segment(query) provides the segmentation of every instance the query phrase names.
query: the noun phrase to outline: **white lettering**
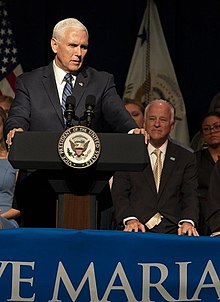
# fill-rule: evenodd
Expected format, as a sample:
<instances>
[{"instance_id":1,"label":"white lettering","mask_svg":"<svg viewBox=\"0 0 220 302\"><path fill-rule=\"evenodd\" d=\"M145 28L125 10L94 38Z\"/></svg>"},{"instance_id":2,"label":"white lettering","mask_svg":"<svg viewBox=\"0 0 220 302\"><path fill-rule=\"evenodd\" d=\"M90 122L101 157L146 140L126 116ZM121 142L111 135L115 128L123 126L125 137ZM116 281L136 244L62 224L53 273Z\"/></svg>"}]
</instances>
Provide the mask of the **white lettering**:
<instances>
[{"instance_id":1,"label":"white lettering","mask_svg":"<svg viewBox=\"0 0 220 302\"><path fill-rule=\"evenodd\" d=\"M190 262L176 262L176 264L178 264L180 268L179 269L179 299L176 301L192 301L187 298L187 270L188 264L192 263Z\"/></svg>"},{"instance_id":2,"label":"white lettering","mask_svg":"<svg viewBox=\"0 0 220 302\"><path fill-rule=\"evenodd\" d=\"M66 288L68 293L72 300L72 301L76 301L77 298L84 285L88 278L89 285L89 289L91 298L90 302L99 302L97 291L95 276L94 267L94 263L90 264L77 289L78 290L75 290L71 282L63 265L60 261L58 267L57 273L54 290L52 299L47 302L54 302L54 301L58 302L62 302L62 300L58 300L58 296L60 284L61 280L62 280Z\"/></svg>"},{"instance_id":3,"label":"white lettering","mask_svg":"<svg viewBox=\"0 0 220 302\"><path fill-rule=\"evenodd\" d=\"M125 293L129 302L138 302L135 298L130 285L127 278L123 268L120 262L119 262L114 272L110 281L103 297L100 302L110 302L112 301L108 301L107 298L112 290L123 290ZM115 286L113 285L115 280L117 276L120 278L122 285Z\"/></svg>"},{"instance_id":4,"label":"white lettering","mask_svg":"<svg viewBox=\"0 0 220 302\"><path fill-rule=\"evenodd\" d=\"M202 300L198 298L200 292L202 288L210 288L214 287L216 291L218 296L218 301L220 298L220 281L211 260L209 260L204 271L197 288L192 299L193 301L198 300L196 301L200 301ZM206 277L209 274L212 281L212 283L211 284L205 283L207 284L204 284Z\"/></svg>"},{"instance_id":5,"label":"white lettering","mask_svg":"<svg viewBox=\"0 0 220 302\"><path fill-rule=\"evenodd\" d=\"M142 265L143 269L143 285L142 302L148 301L149 302L156 302L150 299L150 287L155 287L160 293L165 300L166 301L176 301L166 290L162 285L162 284L166 279L168 275L168 271L167 267L163 264L159 263L148 263L150 264L143 263L139 263L139 265ZM150 278L150 272L152 267L155 267L159 269L161 273L161 277L159 281L155 283L151 283Z\"/></svg>"},{"instance_id":6,"label":"white lettering","mask_svg":"<svg viewBox=\"0 0 220 302\"><path fill-rule=\"evenodd\" d=\"M62 298L59 296L61 283L65 288L67 293L73 302L80 298L80 294L85 285L88 292L88 302L111 302L110 294L115 294L120 291L120 295L125 295L128 302L156 302L159 296L166 301L174 302L201 301L199 297L202 289L210 290L214 290L216 294L216 301L220 299L220 280L213 263L210 259L206 264L201 277L193 271L192 262L175 262L177 268L173 274L169 273L169 267L161 263L137 263L142 269L142 291L138 292L138 296L139 300L135 297L137 281L141 285L141 276L140 274L140 283L137 279L134 284L130 283L129 277L123 267L121 262L118 262L113 273L109 278L109 282L105 287L103 297L98 293L95 271L95 267L93 262L91 262L81 280L78 280L76 288L73 286L72 281L62 262L58 262L56 275L53 286L52 298L49 301L45 296L45 301L52 302L63 302ZM11 302L34 302L38 294L34 292L33 285L33 277L29 276L29 270L33 271L35 266L35 262L22 262L0 261L0 278L3 279L4 273L7 276L6 270L11 269L12 281L8 280L11 284L11 293L6 296L11 298L4 300ZM187 294L192 287L191 282L197 282L197 287L191 299L187 298ZM24 266L26 276L22 278ZM36 276L35 285L37 283L40 276ZM25 288L29 291L25 295ZM175 292L176 297L173 296ZM102 287L105 285L102 283ZM32 290L30 295L30 289Z\"/></svg>"},{"instance_id":7,"label":"white lettering","mask_svg":"<svg viewBox=\"0 0 220 302\"><path fill-rule=\"evenodd\" d=\"M0 277L1 277L6 267L9 262L7 261L1 261L0 273Z\"/></svg>"},{"instance_id":8,"label":"white lettering","mask_svg":"<svg viewBox=\"0 0 220 302\"><path fill-rule=\"evenodd\" d=\"M24 266L30 266L32 269L33 271L35 263L33 262L10 262L12 265L12 287L11 298L6 301L16 301L16 302L20 301L24 301L26 302L35 300L35 295L34 293L32 297L21 297L19 293L20 293L20 283L30 283L31 286L33 286L33 277L31 278L22 278L20 277L21 273L21 267Z\"/></svg>"}]
</instances>

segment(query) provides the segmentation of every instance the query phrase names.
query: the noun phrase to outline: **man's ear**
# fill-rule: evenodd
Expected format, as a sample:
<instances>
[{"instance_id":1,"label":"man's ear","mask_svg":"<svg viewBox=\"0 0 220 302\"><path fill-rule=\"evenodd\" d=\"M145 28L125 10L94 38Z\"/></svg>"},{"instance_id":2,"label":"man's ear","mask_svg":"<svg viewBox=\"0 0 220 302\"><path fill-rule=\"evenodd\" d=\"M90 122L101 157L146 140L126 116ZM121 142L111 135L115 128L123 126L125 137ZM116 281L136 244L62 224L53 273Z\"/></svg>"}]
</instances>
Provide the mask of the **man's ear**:
<instances>
[{"instance_id":1,"label":"man's ear","mask_svg":"<svg viewBox=\"0 0 220 302\"><path fill-rule=\"evenodd\" d=\"M171 131L174 129L175 121L171 124Z\"/></svg>"},{"instance_id":2,"label":"man's ear","mask_svg":"<svg viewBox=\"0 0 220 302\"><path fill-rule=\"evenodd\" d=\"M57 53L57 49L58 45L57 40L54 38L52 38L51 41L51 47L54 53L56 54Z\"/></svg>"}]
</instances>

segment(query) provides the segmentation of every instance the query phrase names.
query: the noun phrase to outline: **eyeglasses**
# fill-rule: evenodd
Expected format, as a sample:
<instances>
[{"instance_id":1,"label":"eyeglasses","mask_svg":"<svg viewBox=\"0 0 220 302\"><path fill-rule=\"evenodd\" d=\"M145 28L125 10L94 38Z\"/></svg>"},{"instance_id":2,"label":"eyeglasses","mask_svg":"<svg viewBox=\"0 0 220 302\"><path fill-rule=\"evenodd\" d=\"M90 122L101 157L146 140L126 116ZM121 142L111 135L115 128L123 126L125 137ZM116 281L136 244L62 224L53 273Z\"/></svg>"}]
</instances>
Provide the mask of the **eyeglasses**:
<instances>
[{"instance_id":1,"label":"eyeglasses","mask_svg":"<svg viewBox=\"0 0 220 302\"><path fill-rule=\"evenodd\" d=\"M210 131L216 132L220 131L220 124L215 124L211 126L206 126L202 127L202 130L204 134L209 134L212 132Z\"/></svg>"}]
</instances>

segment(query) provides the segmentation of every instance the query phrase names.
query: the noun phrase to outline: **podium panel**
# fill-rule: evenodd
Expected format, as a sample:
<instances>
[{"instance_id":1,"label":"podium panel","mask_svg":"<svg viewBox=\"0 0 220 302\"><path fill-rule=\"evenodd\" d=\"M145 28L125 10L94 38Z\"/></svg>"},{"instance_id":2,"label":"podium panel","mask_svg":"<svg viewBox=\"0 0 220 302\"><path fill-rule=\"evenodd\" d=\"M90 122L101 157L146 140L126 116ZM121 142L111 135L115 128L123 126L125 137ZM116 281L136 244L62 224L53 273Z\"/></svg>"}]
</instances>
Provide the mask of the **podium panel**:
<instances>
[{"instance_id":1,"label":"podium panel","mask_svg":"<svg viewBox=\"0 0 220 302\"><path fill-rule=\"evenodd\" d=\"M68 166L60 159L58 152L58 143L61 133L53 132L17 132L14 138L12 146L9 155L9 160L14 168L45 170L45 172L52 186L57 193L74 193L78 195L93 194L100 193L115 171L142 171L147 164L146 147L143 135L135 135L120 133L115 134L109 133L102 133L98 134L101 144L101 153L99 158L91 167L80 169L76 169Z\"/></svg>"},{"instance_id":2,"label":"podium panel","mask_svg":"<svg viewBox=\"0 0 220 302\"><path fill-rule=\"evenodd\" d=\"M95 216L96 218L96 206L94 198L92 195L88 195L80 196L73 194L62 194L57 204L57 227L63 228L74 229L96 229L97 227L95 223L96 221Z\"/></svg>"},{"instance_id":3,"label":"podium panel","mask_svg":"<svg viewBox=\"0 0 220 302\"><path fill-rule=\"evenodd\" d=\"M64 169L64 164L60 158L58 152L58 143L61 133L53 132L16 132L9 155L9 160L14 168L33 169L62 170ZM139 171L143 170L147 163L146 148L143 135L136 135L121 133L97 133L101 143L101 154L96 165L96 170L101 171Z\"/></svg>"}]
</instances>

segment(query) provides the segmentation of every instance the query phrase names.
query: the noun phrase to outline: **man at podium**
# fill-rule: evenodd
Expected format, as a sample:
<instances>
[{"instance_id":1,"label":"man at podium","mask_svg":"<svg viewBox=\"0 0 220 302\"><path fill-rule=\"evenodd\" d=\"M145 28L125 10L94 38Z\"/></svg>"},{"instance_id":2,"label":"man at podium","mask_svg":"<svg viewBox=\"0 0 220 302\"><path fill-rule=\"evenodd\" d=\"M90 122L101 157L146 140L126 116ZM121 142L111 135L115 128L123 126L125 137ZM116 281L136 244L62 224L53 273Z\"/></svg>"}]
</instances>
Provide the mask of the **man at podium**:
<instances>
[{"instance_id":1,"label":"man at podium","mask_svg":"<svg viewBox=\"0 0 220 302\"><path fill-rule=\"evenodd\" d=\"M87 125L88 117L92 117L90 124L91 128L96 132L122 132L126 133L138 126L125 108L121 99L116 90L113 75L106 72L96 70L88 66L84 65L84 60L88 51L89 41L89 36L87 28L79 21L73 18L70 18L59 21L55 26L52 34L51 43L51 47L54 54L54 60L48 65L20 75L17 79L15 96L4 129L4 135L9 149L16 131L47 131L51 132L58 131L63 132L68 126L81 125ZM16 193L23 211L24 219L24 226L31 227L54 227L56 224L56 210L55 205L56 195L49 184L47 178L39 171L26 171L20 175L20 184L17 189ZM68 96L72 96L73 101L66 105L66 100ZM88 102L88 96L93 96L93 102Z\"/></svg>"}]
</instances>

